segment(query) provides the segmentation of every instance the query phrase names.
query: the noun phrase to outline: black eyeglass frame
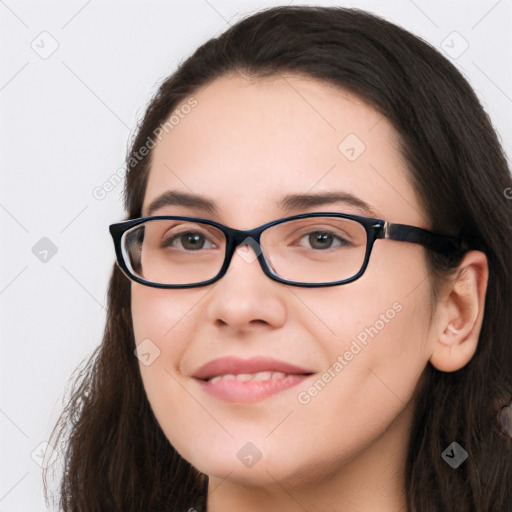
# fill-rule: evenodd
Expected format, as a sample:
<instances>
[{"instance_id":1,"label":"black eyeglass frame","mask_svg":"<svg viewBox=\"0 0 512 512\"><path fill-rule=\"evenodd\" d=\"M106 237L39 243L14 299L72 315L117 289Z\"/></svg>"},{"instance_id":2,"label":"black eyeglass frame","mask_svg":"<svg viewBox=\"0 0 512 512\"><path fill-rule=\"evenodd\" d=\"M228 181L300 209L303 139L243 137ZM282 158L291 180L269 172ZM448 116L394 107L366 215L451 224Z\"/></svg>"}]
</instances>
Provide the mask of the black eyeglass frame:
<instances>
[{"instance_id":1,"label":"black eyeglass frame","mask_svg":"<svg viewBox=\"0 0 512 512\"><path fill-rule=\"evenodd\" d=\"M436 233L414 226L392 223L379 219L350 214L334 212L315 212L295 215L274 220L251 229L245 230L235 229L215 221L198 217L161 215L137 218L109 225L109 230L114 242L117 261L118 266L129 279L144 285L160 288L190 288L204 286L214 283L226 274L236 248L244 242L251 246L255 252L263 272L270 278L275 281L294 286L307 287L323 287L341 285L355 281L363 275L368 265L373 246L377 239L388 239L420 244L436 252L446 254L459 255L467 251L468 247L455 237ZM320 217L325 216L348 219L358 222L365 228L367 235L367 243L364 261L360 270L355 275L342 280L324 283L309 283L289 280L274 273L267 263L260 242L260 237L265 230L276 225L298 219ZM136 226L152 220L179 220L202 223L213 226L223 232L226 238L226 247L223 265L217 274L209 280L188 284L166 284L149 281L133 273L126 264L122 246L122 237L125 232Z\"/></svg>"}]
</instances>

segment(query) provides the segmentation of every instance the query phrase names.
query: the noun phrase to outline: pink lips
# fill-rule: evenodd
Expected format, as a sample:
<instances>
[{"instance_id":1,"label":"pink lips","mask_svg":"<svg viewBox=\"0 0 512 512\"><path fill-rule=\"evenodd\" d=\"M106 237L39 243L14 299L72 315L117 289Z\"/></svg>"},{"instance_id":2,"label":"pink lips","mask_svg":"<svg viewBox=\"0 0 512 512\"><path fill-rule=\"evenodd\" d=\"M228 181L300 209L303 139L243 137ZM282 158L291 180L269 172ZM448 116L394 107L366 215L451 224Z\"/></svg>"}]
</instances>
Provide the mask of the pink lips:
<instances>
[{"instance_id":1,"label":"pink lips","mask_svg":"<svg viewBox=\"0 0 512 512\"><path fill-rule=\"evenodd\" d=\"M281 372L287 374L301 374L312 373L311 370L305 369L285 362L270 358L256 357L246 360L232 356L219 358L209 362L202 366L194 373L193 377L200 379L208 379L216 376L228 374L234 374L255 373L265 371Z\"/></svg>"},{"instance_id":2,"label":"pink lips","mask_svg":"<svg viewBox=\"0 0 512 512\"><path fill-rule=\"evenodd\" d=\"M205 391L212 395L229 402L253 403L283 391L303 381L310 376L313 371L271 358L257 357L246 360L231 356L216 359L200 367L193 376ZM228 380L223 379L207 380L224 375L256 374L260 372L279 372L285 375L280 375L276 378L271 378L267 380L241 381L236 378L232 378Z\"/></svg>"}]
</instances>

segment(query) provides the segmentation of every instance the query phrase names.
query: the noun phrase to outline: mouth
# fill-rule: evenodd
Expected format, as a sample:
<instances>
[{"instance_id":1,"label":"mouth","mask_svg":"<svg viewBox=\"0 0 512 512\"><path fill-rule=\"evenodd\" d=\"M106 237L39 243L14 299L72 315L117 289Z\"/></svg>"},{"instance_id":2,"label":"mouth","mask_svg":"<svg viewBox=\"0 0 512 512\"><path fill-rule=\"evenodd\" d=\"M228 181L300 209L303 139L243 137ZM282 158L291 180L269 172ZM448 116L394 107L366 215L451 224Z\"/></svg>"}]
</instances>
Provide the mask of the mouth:
<instances>
[{"instance_id":1,"label":"mouth","mask_svg":"<svg viewBox=\"0 0 512 512\"><path fill-rule=\"evenodd\" d=\"M284 362L266 358L256 358L245 360L234 357L226 357L209 362L201 368L192 376L205 392L222 400L233 403L255 403L275 395L299 384L312 375L315 372Z\"/></svg>"},{"instance_id":2,"label":"mouth","mask_svg":"<svg viewBox=\"0 0 512 512\"><path fill-rule=\"evenodd\" d=\"M275 380L282 379L290 375L311 375L309 374L287 374L282 372L268 371L259 371L261 372L253 373L227 374L219 375L205 379L200 379L206 382L218 382L222 380L224 381L235 380L239 382L265 382L271 380Z\"/></svg>"}]
</instances>

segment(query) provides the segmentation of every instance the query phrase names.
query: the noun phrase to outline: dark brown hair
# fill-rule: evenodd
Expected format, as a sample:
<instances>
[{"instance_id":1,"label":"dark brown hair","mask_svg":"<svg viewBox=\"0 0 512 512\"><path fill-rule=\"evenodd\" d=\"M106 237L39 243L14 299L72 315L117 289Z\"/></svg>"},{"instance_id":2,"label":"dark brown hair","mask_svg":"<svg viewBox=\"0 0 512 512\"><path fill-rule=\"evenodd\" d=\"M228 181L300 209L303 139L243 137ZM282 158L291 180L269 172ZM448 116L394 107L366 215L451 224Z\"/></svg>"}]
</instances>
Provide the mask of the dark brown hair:
<instances>
[{"instance_id":1,"label":"dark brown hair","mask_svg":"<svg viewBox=\"0 0 512 512\"><path fill-rule=\"evenodd\" d=\"M456 67L429 44L396 25L361 10L332 7L291 6L266 9L240 21L220 36L205 43L163 82L147 108L127 156L125 202L128 218L140 217L152 153L132 164L134 155L182 102L213 80L230 72L257 79L293 72L354 93L386 117L399 134L402 153L408 165L410 177L433 230L453 234L487 254L490 272L483 324L476 354L464 368L452 373L440 372L428 364L419 382L405 472L408 512L482 511L503 512L511 510L511 439L498 431L495 411L509 402L512 395L512 269L508 258L512 253L512 204L504 192L512 185L506 159L490 120L473 91ZM121 511L130 512L204 510L205 477L178 454L162 432L150 408L139 373L130 309L130 283L114 264L108 295L108 316L102 343L76 377L75 385L50 442L64 449L64 472L60 489L60 505L65 512ZM456 440L468 453L468 459L454 470L440 457L444 449ZM445 276L459 261L444 261L427 252L429 264L437 276Z\"/></svg>"}]
</instances>

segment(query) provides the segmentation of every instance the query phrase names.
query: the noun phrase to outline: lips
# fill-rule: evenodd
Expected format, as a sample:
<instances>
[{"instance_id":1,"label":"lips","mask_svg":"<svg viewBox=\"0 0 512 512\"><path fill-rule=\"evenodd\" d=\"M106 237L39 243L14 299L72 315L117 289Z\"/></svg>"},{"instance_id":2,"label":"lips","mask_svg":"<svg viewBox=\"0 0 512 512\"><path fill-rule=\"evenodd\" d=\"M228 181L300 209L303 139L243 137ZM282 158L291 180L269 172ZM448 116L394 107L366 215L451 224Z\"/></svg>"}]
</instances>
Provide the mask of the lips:
<instances>
[{"instance_id":1,"label":"lips","mask_svg":"<svg viewBox=\"0 0 512 512\"><path fill-rule=\"evenodd\" d=\"M213 360L200 367L192 376L202 390L209 395L228 403L251 404L258 402L279 394L302 383L314 373L305 368L271 358L257 357L246 360L231 356Z\"/></svg>"},{"instance_id":2,"label":"lips","mask_svg":"<svg viewBox=\"0 0 512 512\"><path fill-rule=\"evenodd\" d=\"M287 375L310 375L314 371L271 358L260 357L256 357L246 360L232 356L214 359L207 363L194 372L193 377L200 380L207 381L215 377L226 375L239 375L256 374L264 372L279 373Z\"/></svg>"}]
</instances>

